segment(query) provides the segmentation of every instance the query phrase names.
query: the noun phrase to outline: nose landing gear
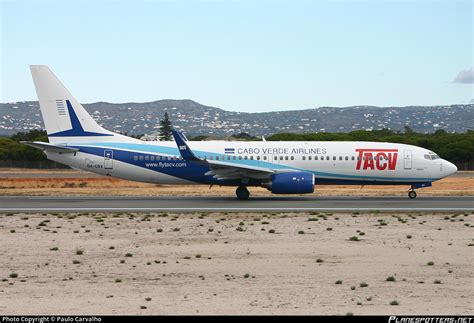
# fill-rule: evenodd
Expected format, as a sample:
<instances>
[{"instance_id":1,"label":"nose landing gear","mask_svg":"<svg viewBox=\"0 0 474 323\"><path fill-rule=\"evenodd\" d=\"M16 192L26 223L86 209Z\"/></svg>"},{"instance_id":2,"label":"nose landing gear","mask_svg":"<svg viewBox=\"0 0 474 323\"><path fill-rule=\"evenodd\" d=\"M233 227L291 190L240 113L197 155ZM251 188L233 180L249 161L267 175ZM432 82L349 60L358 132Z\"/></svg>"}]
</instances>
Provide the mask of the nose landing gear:
<instances>
[{"instance_id":1,"label":"nose landing gear","mask_svg":"<svg viewBox=\"0 0 474 323\"><path fill-rule=\"evenodd\" d=\"M411 188L408 193L408 197L411 199L415 199L417 195L416 191L412 188Z\"/></svg>"},{"instance_id":2,"label":"nose landing gear","mask_svg":"<svg viewBox=\"0 0 474 323\"><path fill-rule=\"evenodd\" d=\"M421 182L419 183L415 183L411 184L411 186L408 192L408 197L411 199L413 199L417 197L417 192L416 194L415 189L427 187L433 186L431 182Z\"/></svg>"},{"instance_id":3,"label":"nose landing gear","mask_svg":"<svg viewBox=\"0 0 474 323\"><path fill-rule=\"evenodd\" d=\"M239 186L236 190L236 195L239 200L248 200L249 196L250 196L250 192L248 190L245 186Z\"/></svg>"}]
</instances>

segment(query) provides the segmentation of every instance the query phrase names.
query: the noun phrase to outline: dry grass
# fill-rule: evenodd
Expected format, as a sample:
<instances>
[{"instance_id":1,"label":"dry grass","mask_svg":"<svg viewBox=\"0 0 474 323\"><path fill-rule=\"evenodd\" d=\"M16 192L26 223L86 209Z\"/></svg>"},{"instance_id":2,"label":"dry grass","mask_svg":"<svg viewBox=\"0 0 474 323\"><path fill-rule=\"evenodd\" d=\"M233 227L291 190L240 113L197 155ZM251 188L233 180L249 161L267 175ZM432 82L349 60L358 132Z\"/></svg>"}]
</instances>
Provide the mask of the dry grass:
<instances>
[{"instance_id":1,"label":"dry grass","mask_svg":"<svg viewBox=\"0 0 474 323\"><path fill-rule=\"evenodd\" d=\"M25 175L25 170L11 169L2 169L0 173L0 195L5 196L23 195L42 196L87 196L91 195L96 196L104 195L111 196L226 196L234 196L235 187L222 187L214 186L210 190L208 186L184 185L162 185L142 183L107 177L98 177L94 174L69 170L27 170ZM373 186L317 185L314 196L373 196L377 195L400 196L405 196L409 186ZM474 196L474 173L472 176L464 174L464 176L452 176L433 183L432 187L419 190L419 194L425 196ZM270 195L265 188L250 188L252 196ZM14 176L21 173L21 176Z\"/></svg>"}]
</instances>

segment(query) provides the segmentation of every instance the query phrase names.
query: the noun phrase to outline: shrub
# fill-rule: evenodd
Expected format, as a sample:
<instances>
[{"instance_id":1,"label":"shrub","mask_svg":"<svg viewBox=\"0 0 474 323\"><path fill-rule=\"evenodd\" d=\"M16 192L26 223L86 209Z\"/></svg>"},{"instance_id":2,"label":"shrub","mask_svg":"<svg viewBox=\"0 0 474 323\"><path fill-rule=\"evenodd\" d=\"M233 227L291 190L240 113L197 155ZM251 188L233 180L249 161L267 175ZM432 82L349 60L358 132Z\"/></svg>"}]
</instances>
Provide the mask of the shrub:
<instances>
[{"instance_id":1,"label":"shrub","mask_svg":"<svg viewBox=\"0 0 474 323\"><path fill-rule=\"evenodd\" d=\"M399 302L396 300L394 300L389 303L389 304L393 306L399 305Z\"/></svg>"},{"instance_id":2,"label":"shrub","mask_svg":"<svg viewBox=\"0 0 474 323\"><path fill-rule=\"evenodd\" d=\"M360 241L360 240L357 236L353 236L348 239L351 241Z\"/></svg>"},{"instance_id":3,"label":"shrub","mask_svg":"<svg viewBox=\"0 0 474 323\"><path fill-rule=\"evenodd\" d=\"M390 276L386 278L386 281L391 282L395 282L396 280L397 279L393 276Z\"/></svg>"}]
</instances>

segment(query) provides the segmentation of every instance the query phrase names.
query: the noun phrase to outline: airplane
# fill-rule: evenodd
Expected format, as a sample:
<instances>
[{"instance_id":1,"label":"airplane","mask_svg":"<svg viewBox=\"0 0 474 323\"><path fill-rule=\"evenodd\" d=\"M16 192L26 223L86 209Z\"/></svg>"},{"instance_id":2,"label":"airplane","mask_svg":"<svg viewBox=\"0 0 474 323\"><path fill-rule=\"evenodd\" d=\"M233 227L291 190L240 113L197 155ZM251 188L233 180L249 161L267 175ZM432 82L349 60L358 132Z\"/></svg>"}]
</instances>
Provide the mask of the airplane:
<instances>
[{"instance_id":1,"label":"airplane","mask_svg":"<svg viewBox=\"0 0 474 323\"><path fill-rule=\"evenodd\" d=\"M321 184L348 185L409 185L408 197L412 199L417 196L416 189L431 186L433 182L454 174L457 170L456 166L429 150L412 145L382 142L325 142L321 141L313 142L296 141L286 142L190 141L180 131L172 130L174 141L144 141L106 130L100 126L64 86L48 67L43 65L31 65L30 67L49 142L21 142L42 150L50 160L64 164L74 168L128 180L164 184L203 184L236 187L236 197L241 200L249 200L250 193L247 187L263 187L275 194L302 194L313 193L316 186Z\"/></svg>"}]
</instances>

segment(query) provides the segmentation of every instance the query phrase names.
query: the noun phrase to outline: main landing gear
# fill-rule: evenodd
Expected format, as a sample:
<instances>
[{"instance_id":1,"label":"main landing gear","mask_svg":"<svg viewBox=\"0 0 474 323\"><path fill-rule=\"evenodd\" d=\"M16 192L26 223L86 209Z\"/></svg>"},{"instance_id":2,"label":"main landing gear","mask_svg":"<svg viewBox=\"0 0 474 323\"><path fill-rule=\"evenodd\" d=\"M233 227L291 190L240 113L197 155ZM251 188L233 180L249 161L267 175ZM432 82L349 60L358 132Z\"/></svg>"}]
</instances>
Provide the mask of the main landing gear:
<instances>
[{"instance_id":1,"label":"main landing gear","mask_svg":"<svg viewBox=\"0 0 474 323\"><path fill-rule=\"evenodd\" d=\"M239 200L248 200L249 196L250 196L250 192L248 190L245 186L239 186L236 190L236 195Z\"/></svg>"},{"instance_id":2,"label":"main landing gear","mask_svg":"<svg viewBox=\"0 0 474 323\"><path fill-rule=\"evenodd\" d=\"M412 188L408 191L408 196L410 199L414 199L418 196L417 195L416 191Z\"/></svg>"}]
</instances>

